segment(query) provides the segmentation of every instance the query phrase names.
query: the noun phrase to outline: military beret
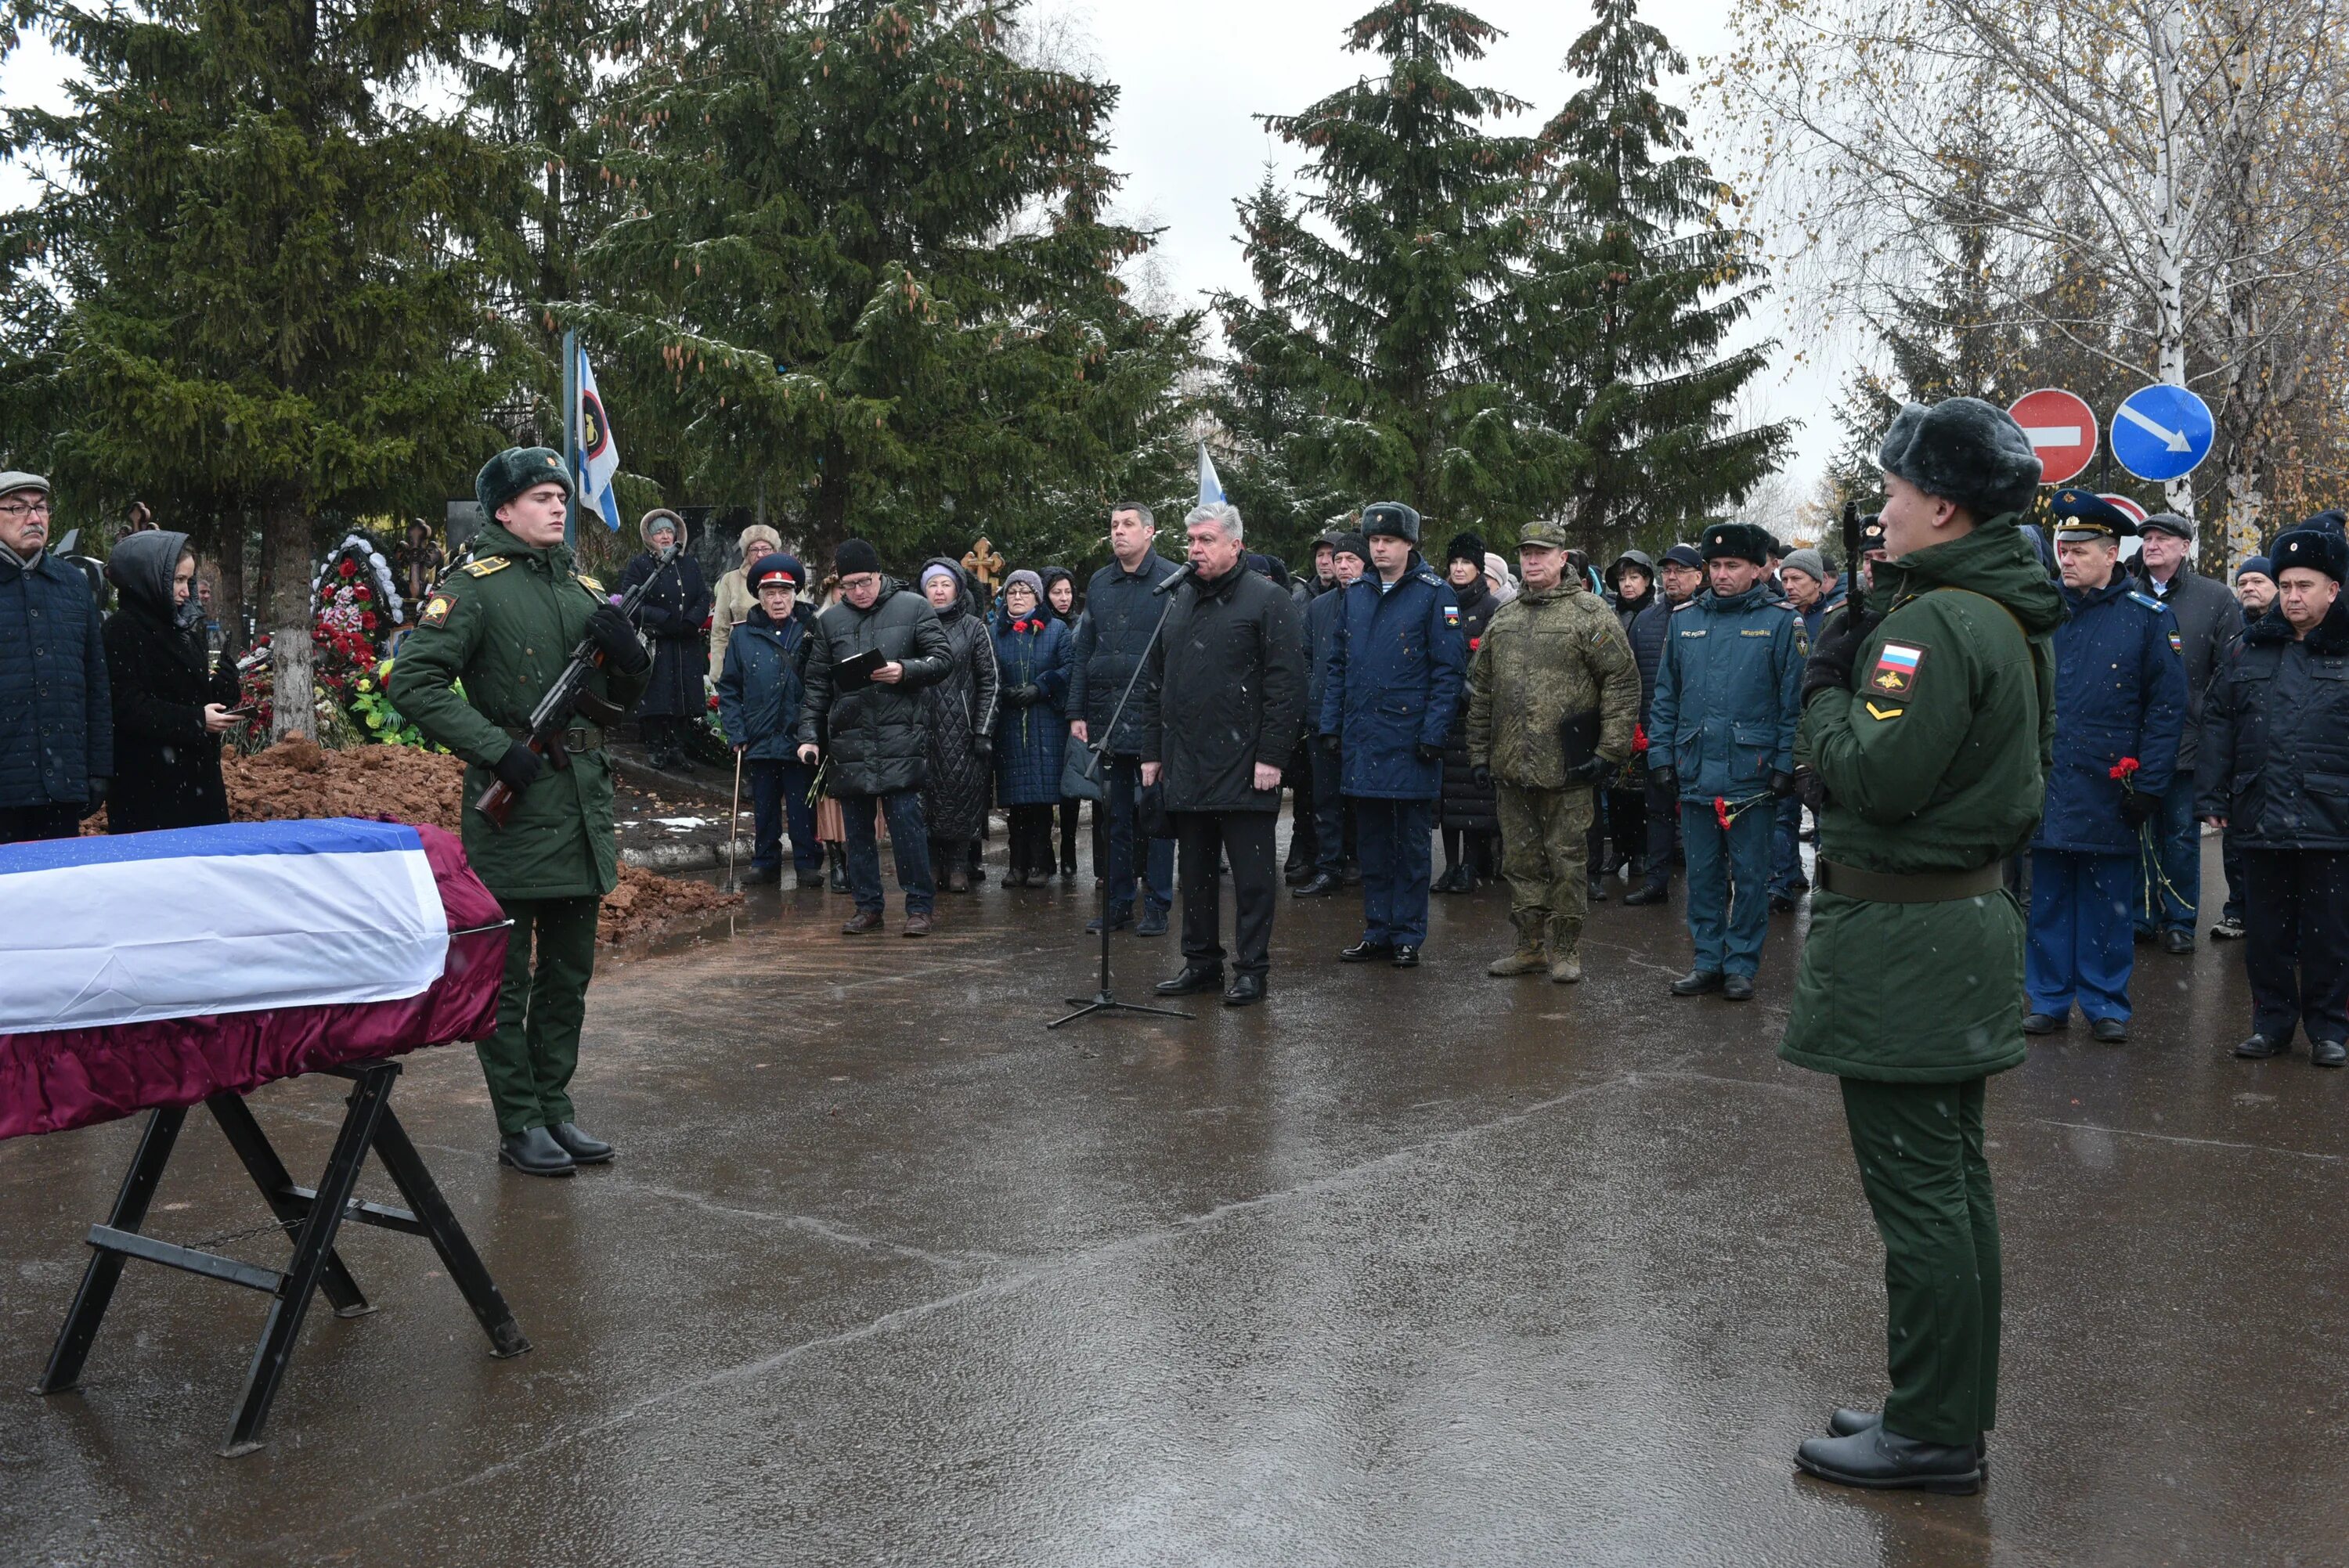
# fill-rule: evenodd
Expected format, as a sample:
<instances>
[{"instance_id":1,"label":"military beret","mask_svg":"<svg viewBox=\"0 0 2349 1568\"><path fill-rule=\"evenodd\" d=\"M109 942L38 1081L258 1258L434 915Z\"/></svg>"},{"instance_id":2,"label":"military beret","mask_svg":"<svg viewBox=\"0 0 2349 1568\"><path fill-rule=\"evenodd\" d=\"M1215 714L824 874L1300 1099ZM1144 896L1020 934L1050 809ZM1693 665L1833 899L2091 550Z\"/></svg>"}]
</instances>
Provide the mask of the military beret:
<instances>
[{"instance_id":1,"label":"military beret","mask_svg":"<svg viewBox=\"0 0 2349 1568\"><path fill-rule=\"evenodd\" d=\"M2076 541L2095 538L2115 540L2137 534L2139 526L2127 514L2095 492L2081 487L2064 487L2054 491L2049 504L2057 539Z\"/></svg>"},{"instance_id":2,"label":"military beret","mask_svg":"<svg viewBox=\"0 0 2349 1568\"><path fill-rule=\"evenodd\" d=\"M2021 426L2005 412L1978 398L1956 397L1933 405L1906 404L1884 437L1878 454L1879 467L1930 494L1962 506L1983 520L2022 511L2032 502L2043 468Z\"/></svg>"},{"instance_id":3,"label":"military beret","mask_svg":"<svg viewBox=\"0 0 2349 1568\"><path fill-rule=\"evenodd\" d=\"M2283 571L2294 568L2315 570L2339 583L2349 577L2349 538L2328 530L2302 525L2280 536L2271 552L2279 579Z\"/></svg>"},{"instance_id":4,"label":"military beret","mask_svg":"<svg viewBox=\"0 0 2349 1568\"><path fill-rule=\"evenodd\" d=\"M1758 565L1767 565L1775 536L1757 524L1726 522L1714 525L1705 531L1701 546L1701 556L1706 562L1726 558L1747 560Z\"/></svg>"},{"instance_id":5,"label":"military beret","mask_svg":"<svg viewBox=\"0 0 2349 1568\"><path fill-rule=\"evenodd\" d=\"M1530 546L1538 548L1567 549L1571 545L1564 522L1555 520L1537 520L1521 526L1517 542L1520 548Z\"/></svg>"},{"instance_id":6,"label":"military beret","mask_svg":"<svg viewBox=\"0 0 2349 1568\"><path fill-rule=\"evenodd\" d=\"M498 509L539 484L554 483L563 487L567 500L576 500L575 486L561 454L547 447L511 448L493 456L476 474L476 497L486 517L494 521Z\"/></svg>"},{"instance_id":7,"label":"military beret","mask_svg":"<svg viewBox=\"0 0 2349 1568\"><path fill-rule=\"evenodd\" d=\"M1420 542L1421 516L1414 509L1402 502L1379 501L1365 507L1360 520L1360 530L1366 538L1382 535L1400 538L1415 546Z\"/></svg>"}]
</instances>

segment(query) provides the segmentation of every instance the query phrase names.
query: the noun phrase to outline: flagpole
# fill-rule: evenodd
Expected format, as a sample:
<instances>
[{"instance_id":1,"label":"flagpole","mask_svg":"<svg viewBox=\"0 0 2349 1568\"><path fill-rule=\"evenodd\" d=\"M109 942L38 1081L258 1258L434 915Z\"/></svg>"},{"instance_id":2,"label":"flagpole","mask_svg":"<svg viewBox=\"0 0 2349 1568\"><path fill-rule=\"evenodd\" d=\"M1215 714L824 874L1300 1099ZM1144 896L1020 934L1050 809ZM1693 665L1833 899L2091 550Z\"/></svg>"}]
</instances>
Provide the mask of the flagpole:
<instances>
[{"instance_id":1,"label":"flagpole","mask_svg":"<svg viewBox=\"0 0 2349 1568\"><path fill-rule=\"evenodd\" d=\"M584 493L578 446L580 417L581 380L578 373L579 351L575 330L566 330L563 336L563 455L566 471L573 477L575 496ZM579 507L574 503L566 513L564 539L565 546L576 550L576 522Z\"/></svg>"}]
</instances>

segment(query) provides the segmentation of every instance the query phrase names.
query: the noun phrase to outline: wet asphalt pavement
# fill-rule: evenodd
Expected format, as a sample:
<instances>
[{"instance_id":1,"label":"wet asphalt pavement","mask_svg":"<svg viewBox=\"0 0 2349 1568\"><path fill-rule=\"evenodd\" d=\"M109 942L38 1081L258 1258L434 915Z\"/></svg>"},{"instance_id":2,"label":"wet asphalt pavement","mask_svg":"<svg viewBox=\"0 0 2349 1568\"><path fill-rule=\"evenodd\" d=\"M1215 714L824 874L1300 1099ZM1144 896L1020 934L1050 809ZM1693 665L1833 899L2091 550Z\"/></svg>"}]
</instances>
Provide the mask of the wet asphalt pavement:
<instances>
[{"instance_id":1,"label":"wet asphalt pavement","mask_svg":"<svg viewBox=\"0 0 2349 1568\"><path fill-rule=\"evenodd\" d=\"M838 938L844 896L761 890L727 926L598 975L576 1099L621 1161L563 1182L500 1172L478 1068L463 1048L413 1055L394 1100L536 1347L498 1363L422 1241L347 1227L343 1252L379 1310L350 1322L315 1310L260 1453L216 1458L264 1305L251 1292L132 1264L78 1393L29 1395L137 1132L132 1121L0 1148L0 1564L501 1563L531 1564L2333 1563L2349 1562L2347 1075L2228 1057L2248 1017L2239 948L2208 943L2189 960L2139 949L2136 1039L2103 1047L2076 1025L1992 1086L1989 1113L2007 1253L2004 1381L1990 1487L1975 1499L1851 1494L1796 1477L1790 1455L1835 1404L1881 1398L1881 1259L1852 1168L1833 1081L1778 1063L1795 921L1776 918L1756 1004L1666 996L1687 953L1677 908L1594 910L1581 986L1483 976L1506 938L1504 893L1439 899L1423 969L1338 965L1360 906L1282 900L1267 1007L1040 1026L1094 985L1091 882L944 900L938 936ZM149 1230L193 1241L267 1219L202 1113L195 1114ZM313 1179L339 1112L337 1082L316 1078L253 1097L300 1181ZM1119 990L1132 1000L1179 964L1173 939L1116 938ZM223 1249L278 1264L266 1235Z\"/></svg>"}]
</instances>

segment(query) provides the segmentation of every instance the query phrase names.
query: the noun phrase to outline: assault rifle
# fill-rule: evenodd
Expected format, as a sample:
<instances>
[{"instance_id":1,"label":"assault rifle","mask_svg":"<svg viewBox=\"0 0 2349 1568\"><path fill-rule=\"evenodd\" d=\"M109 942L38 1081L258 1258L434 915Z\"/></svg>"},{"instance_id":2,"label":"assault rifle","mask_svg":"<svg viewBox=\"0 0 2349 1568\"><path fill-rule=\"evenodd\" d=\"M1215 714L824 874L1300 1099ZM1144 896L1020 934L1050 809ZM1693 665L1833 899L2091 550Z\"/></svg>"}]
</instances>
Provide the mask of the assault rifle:
<instances>
[{"instance_id":1,"label":"assault rifle","mask_svg":"<svg viewBox=\"0 0 2349 1568\"><path fill-rule=\"evenodd\" d=\"M595 641L590 634L582 638L558 678L552 684L530 717L526 746L559 772L570 766L560 738L575 713L603 727L617 722L626 711L587 690L587 678L597 664ZM502 779L494 779L475 802L475 808L500 829L506 826L520 795ZM623 617L631 617L650 588L667 572L678 557L676 550L665 552L655 571L625 595L617 606Z\"/></svg>"}]
</instances>

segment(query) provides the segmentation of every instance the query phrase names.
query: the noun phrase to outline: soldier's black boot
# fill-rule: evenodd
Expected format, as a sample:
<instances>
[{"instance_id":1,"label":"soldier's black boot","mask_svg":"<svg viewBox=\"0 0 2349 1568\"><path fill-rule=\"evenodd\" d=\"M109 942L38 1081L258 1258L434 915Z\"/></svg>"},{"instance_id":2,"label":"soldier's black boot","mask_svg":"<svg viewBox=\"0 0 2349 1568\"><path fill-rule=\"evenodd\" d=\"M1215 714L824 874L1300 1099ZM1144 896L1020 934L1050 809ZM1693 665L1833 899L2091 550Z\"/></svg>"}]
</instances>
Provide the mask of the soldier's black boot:
<instances>
[{"instance_id":1,"label":"soldier's black boot","mask_svg":"<svg viewBox=\"0 0 2349 1568\"><path fill-rule=\"evenodd\" d=\"M1980 1490L1982 1476L1980 1457L1973 1446L1953 1447L1920 1442L1885 1428L1879 1423L1847 1436L1806 1439L1797 1449L1797 1466L1806 1473L1837 1484L1874 1490L1918 1490L1952 1495L1971 1495Z\"/></svg>"},{"instance_id":2,"label":"soldier's black boot","mask_svg":"<svg viewBox=\"0 0 2349 1568\"><path fill-rule=\"evenodd\" d=\"M1836 1437L1846 1437L1874 1429L1881 1424L1881 1411L1848 1408L1837 1408L1830 1414L1828 1431ZM1975 1447L1977 1462L1986 1480L1989 1470L1986 1433L1977 1437Z\"/></svg>"},{"instance_id":3,"label":"soldier's black boot","mask_svg":"<svg viewBox=\"0 0 2349 1568\"><path fill-rule=\"evenodd\" d=\"M546 1130L554 1140L577 1164L603 1163L613 1160L616 1150L612 1144L586 1134L574 1123L563 1122L552 1126Z\"/></svg>"},{"instance_id":4,"label":"soldier's black boot","mask_svg":"<svg viewBox=\"0 0 2349 1568\"><path fill-rule=\"evenodd\" d=\"M543 1127L502 1136L498 1162L526 1174L549 1177L567 1177L575 1173L575 1161Z\"/></svg>"},{"instance_id":5,"label":"soldier's black boot","mask_svg":"<svg viewBox=\"0 0 2349 1568\"><path fill-rule=\"evenodd\" d=\"M1722 971L1693 970L1671 984L1670 989L1672 995L1679 996L1690 996L1706 994L1721 990L1725 984L1726 976Z\"/></svg>"}]
</instances>

